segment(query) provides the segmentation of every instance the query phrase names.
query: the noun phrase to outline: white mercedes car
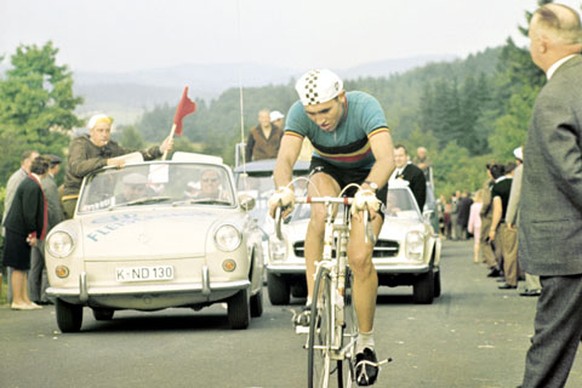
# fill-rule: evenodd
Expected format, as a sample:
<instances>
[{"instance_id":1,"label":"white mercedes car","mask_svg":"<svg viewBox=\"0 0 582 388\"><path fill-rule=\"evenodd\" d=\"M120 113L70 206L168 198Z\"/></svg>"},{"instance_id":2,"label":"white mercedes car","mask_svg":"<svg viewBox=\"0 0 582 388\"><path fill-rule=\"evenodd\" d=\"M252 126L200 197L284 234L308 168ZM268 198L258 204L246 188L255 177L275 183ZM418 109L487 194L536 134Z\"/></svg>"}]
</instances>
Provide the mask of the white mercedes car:
<instances>
[{"instance_id":1,"label":"white mercedes car","mask_svg":"<svg viewBox=\"0 0 582 388\"><path fill-rule=\"evenodd\" d=\"M379 285L394 287L404 285L413 286L413 302L419 304L431 304L441 293L440 271L441 241L438 235L431 225L429 212L422 214L406 182L402 180L390 181L384 223L373 252L373 262L378 273ZM282 226L284 238L280 241L274 234L270 236L270 256L266 266L269 298L272 304L277 305L289 304L291 295L302 296L301 290L305 290L305 274L304 241L310 216L310 204L298 205L287 223Z\"/></svg>"},{"instance_id":2,"label":"white mercedes car","mask_svg":"<svg viewBox=\"0 0 582 388\"><path fill-rule=\"evenodd\" d=\"M261 317L263 309L262 294L263 253L262 242L266 237L249 215L255 201L250 197L236 194L232 170L216 157L186 153L175 153L171 161L129 161L123 169L104 168L84 178L74 218L58 224L47 236L45 254L50 287L47 291L55 300L57 325L62 332L75 332L81 330L84 307L90 307L96 320L111 320L116 310L128 309L151 311L174 307L198 309L220 302L227 304L228 322L233 329L247 329L251 317Z\"/></svg>"}]
</instances>

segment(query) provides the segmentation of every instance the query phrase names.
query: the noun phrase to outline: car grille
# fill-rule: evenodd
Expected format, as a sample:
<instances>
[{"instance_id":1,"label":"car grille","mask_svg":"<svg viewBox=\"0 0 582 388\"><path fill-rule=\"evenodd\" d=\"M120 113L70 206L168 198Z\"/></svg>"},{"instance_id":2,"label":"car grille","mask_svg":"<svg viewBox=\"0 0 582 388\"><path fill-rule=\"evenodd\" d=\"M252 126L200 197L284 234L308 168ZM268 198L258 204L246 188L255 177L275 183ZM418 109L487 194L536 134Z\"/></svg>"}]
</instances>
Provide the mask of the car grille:
<instances>
[{"instance_id":1,"label":"car grille","mask_svg":"<svg viewBox=\"0 0 582 388\"><path fill-rule=\"evenodd\" d=\"M378 240L374 248L373 257L376 258L383 258L394 257L398 255L399 247L399 243L395 241L389 240Z\"/></svg>"},{"instance_id":2,"label":"car grille","mask_svg":"<svg viewBox=\"0 0 582 388\"><path fill-rule=\"evenodd\" d=\"M399 249L399 243L395 241L387 240L378 240L374 248L373 257L376 258L384 258L393 257L397 256ZM296 257L305 257L304 248L304 241L297 241L293 246L293 250ZM335 248L332 253L335 254Z\"/></svg>"}]
</instances>

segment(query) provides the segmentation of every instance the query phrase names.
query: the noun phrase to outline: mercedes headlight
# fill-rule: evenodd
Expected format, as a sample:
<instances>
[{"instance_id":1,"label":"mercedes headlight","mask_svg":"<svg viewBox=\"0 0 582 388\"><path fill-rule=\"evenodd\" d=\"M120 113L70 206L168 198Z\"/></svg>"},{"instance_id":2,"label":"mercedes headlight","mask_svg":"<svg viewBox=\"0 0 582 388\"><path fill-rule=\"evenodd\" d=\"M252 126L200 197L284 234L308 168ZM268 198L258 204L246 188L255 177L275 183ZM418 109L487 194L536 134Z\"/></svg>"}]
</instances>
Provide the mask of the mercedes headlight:
<instances>
[{"instance_id":1,"label":"mercedes headlight","mask_svg":"<svg viewBox=\"0 0 582 388\"><path fill-rule=\"evenodd\" d=\"M287 248L286 237L282 240L278 239L274 234L269 240L269 244L271 256L272 261L282 261L286 259L287 253Z\"/></svg>"},{"instance_id":2,"label":"mercedes headlight","mask_svg":"<svg viewBox=\"0 0 582 388\"><path fill-rule=\"evenodd\" d=\"M424 242L423 233L416 231L412 231L407 233L406 238L406 247L407 257L414 260L421 260L422 258L424 246Z\"/></svg>"},{"instance_id":3,"label":"mercedes headlight","mask_svg":"<svg viewBox=\"0 0 582 388\"><path fill-rule=\"evenodd\" d=\"M234 251L236 249L240 246L242 240L242 236L240 232L237 228L232 225L223 225L218 228L214 236L214 239L219 249L226 252Z\"/></svg>"},{"instance_id":4,"label":"mercedes headlight","mask_svg":"<svg viewBox=\"0 0 582 388\"><path fill-rule=\"evenodd\" d=\"M72 252L74 248L74 240L72 236L68 233L63 231L58 231L51 234L47 241L46 247L50 255L59 258L63 258L69 256Z\"/></svg>"}]
</instances>

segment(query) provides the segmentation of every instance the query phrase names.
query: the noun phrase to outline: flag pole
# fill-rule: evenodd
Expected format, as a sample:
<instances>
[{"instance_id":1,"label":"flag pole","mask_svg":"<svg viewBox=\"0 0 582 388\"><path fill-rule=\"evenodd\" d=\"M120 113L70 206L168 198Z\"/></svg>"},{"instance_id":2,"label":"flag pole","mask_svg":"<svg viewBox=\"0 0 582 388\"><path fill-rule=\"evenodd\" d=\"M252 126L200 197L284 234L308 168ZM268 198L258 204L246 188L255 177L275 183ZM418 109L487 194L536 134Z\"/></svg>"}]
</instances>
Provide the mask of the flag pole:
<instances>
[{"instance_id":1,"label":"flag pole","mask_svg":"<svg viewBox=\"0 0 582 388\"><path fill-rule=\"evenodd\" d=\"M172 126L171 131L169 137L170 140L172 140L174 136L176 128L176 125L175 122ZM162 159L162 160L166 160L168 153L168 149L167 147L163 154Z\"/></svg>"}]
</instances>

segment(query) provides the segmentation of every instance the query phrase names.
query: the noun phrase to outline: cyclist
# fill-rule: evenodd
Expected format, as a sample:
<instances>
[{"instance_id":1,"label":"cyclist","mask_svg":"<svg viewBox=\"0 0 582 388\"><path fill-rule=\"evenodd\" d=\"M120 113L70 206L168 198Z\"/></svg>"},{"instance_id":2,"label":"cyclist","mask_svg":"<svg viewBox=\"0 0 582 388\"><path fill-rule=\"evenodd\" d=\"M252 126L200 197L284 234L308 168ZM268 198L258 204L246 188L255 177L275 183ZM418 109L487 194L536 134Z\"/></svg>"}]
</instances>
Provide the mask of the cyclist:
<instances>
[{"instance_id":1,"label":"cyclist","mask_svg":"<svg viewBox=\"0 0 582 388\"><path fill-rule=\"evenodd\" d=\"M372 262L373 243L366 242L361 209L369 208L374 232L377 237L383 222L383 215L379 205L385 202L387 194L387 181L394 169L393 144L383 111L378 101L370 95L359 91L345 92L341 78L328 69L315 69L307 72L298 80L295 86L300 99L289 110L284 134L277 159L274 175L276 190L269 202L269 211L272 217L277 206L287 207L283 215L289 214L294 204L294 189L288 186L292 179L292 169L299 155L304 138L308 138L314 147L310 169L312 174L308 188L308 196L337 196L344 187L351 183L361 184L361 189L354 195L354 191L345 193L354 197L352 225L348 247L348 260L354 277L353 292L353 301L359 324L359 335L356 347L356 377L358 385L372 385L376 380L378 371L373 334L373 324L378 283L377 273ZM312 204L311 217L305 241L306 277L308 288L308 298L302 317L308 317L314 285L315 261L322 257L325 209L323 204ZM304 319L303 324L310 324Z\"/></svg>"}]
</instances>

